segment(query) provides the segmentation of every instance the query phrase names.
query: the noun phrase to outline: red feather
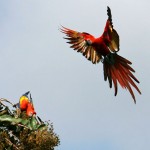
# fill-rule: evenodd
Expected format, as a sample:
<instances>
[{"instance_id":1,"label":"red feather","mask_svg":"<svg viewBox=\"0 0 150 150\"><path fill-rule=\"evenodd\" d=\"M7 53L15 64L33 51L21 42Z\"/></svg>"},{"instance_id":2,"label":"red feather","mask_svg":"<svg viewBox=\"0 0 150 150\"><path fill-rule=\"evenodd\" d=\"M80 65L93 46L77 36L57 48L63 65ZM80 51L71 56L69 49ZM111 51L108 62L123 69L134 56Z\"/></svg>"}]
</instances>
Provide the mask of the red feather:
<instances>
[{"instance_id":1,"label":"red feather","mask_svg":"<svg viewBox=\"0 0 150 150\"><path fill-rule=\"evenodd\" d=\"M140 95L142 93L141 92L135 83L135 82L139 83L138 79L132 74L136 71L130 66L132 64L129 60L118 55L117 53L120 49L119 44L119 36L117 32L113 27L111 11L109 7L107 7L107 11L108 19L107 19L103 34L100 37L96 38L92 35L88 33L84 32L80 32L63 27L61 28L61 32L68 36L64 38L68 40L67 44L68 43L71 44L71 48L72 48L78 52L82 53L84 56L94 64L99 63L101 59L103 63L104 77L105 82L108 78L109 85L111 89L112 87L112 83L113 81L115 92L115 96L117 95L118 89L118 83L120 84L122 88L128 89L131 95L134 100L134 102L136 102L134 94L132 88L133 87L137 90Z\"/></svg>"}]
</instances>

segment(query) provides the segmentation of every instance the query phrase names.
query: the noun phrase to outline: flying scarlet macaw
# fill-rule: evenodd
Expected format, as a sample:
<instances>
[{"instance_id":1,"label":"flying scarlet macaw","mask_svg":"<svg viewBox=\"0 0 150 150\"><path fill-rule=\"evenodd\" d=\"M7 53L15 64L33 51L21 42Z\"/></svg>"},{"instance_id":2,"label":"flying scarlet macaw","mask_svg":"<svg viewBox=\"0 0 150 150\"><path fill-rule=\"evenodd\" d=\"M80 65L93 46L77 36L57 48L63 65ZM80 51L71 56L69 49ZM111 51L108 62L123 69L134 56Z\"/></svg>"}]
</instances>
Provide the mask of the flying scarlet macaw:
<instances>
[{"instance_id":1,"label":"flying scarlet macaw","mask_svg":"<svg viewBox=\"0 0 150 150\"><path fill-rule=\"evenodd\" d=\"M35 114L37 113L35 112L32 99L31 94L30 95L30 100L28 96L30 92L29 90L28 92L27 92L20 97L19 103L19 107L21 111L26 111L27 116L31 116Z\"/></svg>"},{"instance_id":2,"label":"flying scarlet macaw","mask_svg":"<svg viewBox=\"0 0 150 150\"><path fill-rule=\"evenodd\" d=\"M136 104L136 100L133 91L131 87L134 87L141 95L141 93L135 82L139 83L138 79L131 73L136 71L129 65L133 64L128 60L124 58L117 54L119 50L119 36L117 32L113 27L111 11L109 7L107 7L107 11L108 19L107 19L103 34L100 37L96 38L92 35L88 33L75 31L62 26L61 31L63 33L68 37L64 37L69 41L67 43L71 44L71 48L72 48L78 52L82 53L83 55L84 56L94 64L98 63L101 61L103 63L104 79L104 80L109 82L109 87L112 88L112 83L113 81L115 92L115 96L117 95L118 87L118 83L120 84L122 88L128 89Z\"/></svg>"}]
</instances>

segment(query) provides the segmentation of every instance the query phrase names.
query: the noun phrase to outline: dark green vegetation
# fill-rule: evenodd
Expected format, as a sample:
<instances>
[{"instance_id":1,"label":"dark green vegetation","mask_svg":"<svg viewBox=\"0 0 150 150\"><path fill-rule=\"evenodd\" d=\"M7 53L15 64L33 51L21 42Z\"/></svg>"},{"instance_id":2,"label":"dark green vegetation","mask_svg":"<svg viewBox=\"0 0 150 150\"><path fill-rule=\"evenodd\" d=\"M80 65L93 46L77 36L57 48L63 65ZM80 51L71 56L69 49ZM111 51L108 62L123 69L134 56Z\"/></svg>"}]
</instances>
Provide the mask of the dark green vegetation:
<instances>
[{"instance_id":1,"label":"dark green vegetation","mask_svg":"<svg viewBox=\"0 0 150 150\"><path fill-rule=\"evenodd\" d=\"M4 101L13 105L8 101L4 99L0 99L0 150L54 150L54 148L60 144L59 137L54 133L54 129L52 124L48 122L43 122L40 118L35 116L29 117L26 114L26 112L19 112L17 108L12 107L10 110L11 106L4 105Z\"/></svg>"}]
</instances>

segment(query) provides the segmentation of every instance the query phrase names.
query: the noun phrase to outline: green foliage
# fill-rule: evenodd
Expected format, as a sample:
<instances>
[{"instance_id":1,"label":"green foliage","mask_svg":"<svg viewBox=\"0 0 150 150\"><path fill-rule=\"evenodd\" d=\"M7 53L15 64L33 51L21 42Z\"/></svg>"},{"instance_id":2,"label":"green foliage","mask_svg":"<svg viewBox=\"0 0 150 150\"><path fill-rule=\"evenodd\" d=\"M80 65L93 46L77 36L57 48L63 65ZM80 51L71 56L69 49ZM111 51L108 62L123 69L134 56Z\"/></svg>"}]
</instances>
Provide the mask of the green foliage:
<instances>
[{"instance_id":1,"label":"green foliage","mask_svg":"<svg viewBox=\"0 0 150 150\"><path fill-rule=\"evenodd\" d=\"M26 114L26 112L20 112L20 114L19 115L17 109L15 110L10 110L10 108L2 103L2 100L0 100L0 150L28 150L26 149L33 150L54 150L54 148L60 144L59 136L54 133L54 130L52 122L51 124L47 122L44 123L41 119L35 116L29 117ZM8 103L10 101L4 100Z\"/></svg>"}]
</instances>

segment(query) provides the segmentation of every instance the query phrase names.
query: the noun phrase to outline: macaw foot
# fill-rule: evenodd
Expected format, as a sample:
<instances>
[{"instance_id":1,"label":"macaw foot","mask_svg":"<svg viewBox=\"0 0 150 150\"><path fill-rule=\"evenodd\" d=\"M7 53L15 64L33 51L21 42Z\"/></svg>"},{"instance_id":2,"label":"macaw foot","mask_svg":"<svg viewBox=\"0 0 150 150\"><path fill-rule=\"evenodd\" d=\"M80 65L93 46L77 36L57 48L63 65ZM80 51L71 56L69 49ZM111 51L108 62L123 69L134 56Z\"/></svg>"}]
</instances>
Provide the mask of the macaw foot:
<instances>
[{"instance_id":1,"label":"macaw foot","mask_svg":"<svg viewBox=\"0 0 150 150\"><path fill-rule=\"evenodd\" d=\"M102 56L100 60L103 64L104 62L104 57Z\"/></svg>"},{"instance_id":2,"label":"macaw foot","mask_svg":"<svg viewBox=\"0 0 150 150\"><path fill-rule=\"evenodd\" d=\"M16 108L16 111L15 118L19 118L21 113L21 112L20 108Z\"/></svg>"},{"instance_id":3,"label":"macaw foot","mask_svg":"<svg viewBox=\"0 0 150 150\"><path fill-rule=\"evenodd\" d=\"M111 53L107 54L104 58L103 63L105 61L112 65L115 63L115 56L118 54L114 53Z\"/></svg>"}]
</instances>

